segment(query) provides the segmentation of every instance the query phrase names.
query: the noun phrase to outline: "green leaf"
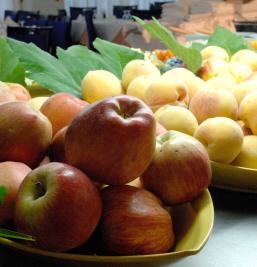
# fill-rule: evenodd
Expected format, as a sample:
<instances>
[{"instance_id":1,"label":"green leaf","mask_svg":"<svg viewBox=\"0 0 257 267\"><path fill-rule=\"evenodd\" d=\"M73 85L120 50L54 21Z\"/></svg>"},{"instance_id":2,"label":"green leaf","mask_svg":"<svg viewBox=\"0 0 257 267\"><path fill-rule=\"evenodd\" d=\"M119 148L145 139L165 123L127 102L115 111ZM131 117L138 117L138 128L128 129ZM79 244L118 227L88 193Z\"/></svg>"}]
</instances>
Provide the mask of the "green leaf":
<instances>
[{"instance_id":1,"label":"green leaf","mask_svg":"<svg viewBox=\"0 0 257 267\"><path fill-rule=\"evenodd\" d=\"M188 48L179 43L175 38L170 30L169 30L165 27L159 23L159 21L154 18L151 22L147 23L137 17L133 18L139 23L150 33L152 37L156 38L163 42L170 50L176 54L176 56L183 60L183 61L187 66L188 69L195 73L198 71L201 65L202 61L201 55L199 51L193 48Z\"/></svg>"},{"instance_id":2,"label":"green leaf","mask_svg":"<svg viewBox=\"0 0 257 267\"><path fill-rule=\"evenodd\" d=\"M144 54L122 45L120 45L113 43L97 38L96 39L93 44L95 48L99 51L102 57L105 62L109 67L114 74L120 79L121 79L123 69L128 62L135 59L144 59Z\"/></svg>"},{"instance_id":3,"label":"green leaf","mask_svg":"<svg viewBox=\"0 0 257 267\"><path fill-rule=\"evenodd\" d=\"M1 228L0 229L0 237L16 239L30 241L35 241L35 240L32 236L21 233L14 231Z\"/></svg>"},{"instance_id":4,"label":"green leaf","mask_svg":"<svg viewBox=\"0 0 257 267\"><path fill-rule=\"evenodd\" d=\"M69 71L63 66L62 62L57 59L48 53L42 50L35 45L31 43L29 44L9 38L8 37L8 42L15 55L17 56L27 72L27 77L35 81L40 85L46 88L51 91L56 92L65 92L70 93L76 96L81 96L81 91L80 86Z\"/></svg>"},{"instance_id":5,"label":"green leaf","mask_svg":"<svg viewBox=\"0 0 257 267\"><path fill-rule=\"evenodd\" d=\"M7 188L3 186L0 186L0 206L3 204L4 198L7 193Z\"/></svg>"},{"instance_id":6,"label":"green leaf","mask_svg":"<svg viewBox=\"0 0 257 267\"><path fill-rule=\"evenodd\" d=\"M215 31L209 38L207 44L207 46L213 45L218 46L223 48L227 51L230 56L242 49L250 49L250 47L248 43L245 39L244 37L232 32L227 29L220 26L216 27Z\"/></svg>"},{"instance_id":7,"label":"green leaf","mask_svg":"<svg viewBox=\"0 0 257 267\"><path fill-rule=\"evenodd\" d=\"M15 55L14 53L7 42L5 38L0 38L0 80L4 82L8 82L19 83L24 85L25 83L25 71L23 67L20 63L18 59Z\"/></svg>"}]
</instances>

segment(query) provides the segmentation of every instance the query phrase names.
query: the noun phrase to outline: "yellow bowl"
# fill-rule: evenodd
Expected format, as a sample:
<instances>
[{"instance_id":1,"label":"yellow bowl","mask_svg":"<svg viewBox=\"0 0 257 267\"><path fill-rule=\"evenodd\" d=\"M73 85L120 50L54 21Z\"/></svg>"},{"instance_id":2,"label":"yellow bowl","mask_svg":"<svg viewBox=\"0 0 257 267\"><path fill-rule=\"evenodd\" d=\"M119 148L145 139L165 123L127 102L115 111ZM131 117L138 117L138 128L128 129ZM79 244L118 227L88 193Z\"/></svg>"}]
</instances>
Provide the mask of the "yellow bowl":
<instances>
[{"instance_id":1,"label":"yellow bowl","mask_svg":"<svg viewBox=\"0 0 257 267\"><path fill-rule=\"evenodd\" d=\"M215 162L211 161L212 171L213 172L212 179L212 184L213 186L225 189L236 191L255 193L257 193L257 169L253 169L225 164Z\"/></svg>"},{"instance_id":2,"label":"yellow bowl","mask_svg":"<svg viewBox=\"0 0 257 267\"><path fill-rule=\"evenodd\" d=\"M193 255L200 251L208 239L212 229L214 220L214 210L212 200L209 191L205 190L200 197L189 203L184 204L171 209L174 218L173 221L175 234L177 239L175 248L172 252L160 254L148 255L126 256L109 256L87 255L67 253L60 253L50 252L35 248L30 247L21 243L4 238L0 238L0 244L20 252L52 262L64 262L71 265L82 266L122 266L130 265L128 266L139 266L140 263L148 266L174 262L186 256Z\"/></svg>"}]
</instances>

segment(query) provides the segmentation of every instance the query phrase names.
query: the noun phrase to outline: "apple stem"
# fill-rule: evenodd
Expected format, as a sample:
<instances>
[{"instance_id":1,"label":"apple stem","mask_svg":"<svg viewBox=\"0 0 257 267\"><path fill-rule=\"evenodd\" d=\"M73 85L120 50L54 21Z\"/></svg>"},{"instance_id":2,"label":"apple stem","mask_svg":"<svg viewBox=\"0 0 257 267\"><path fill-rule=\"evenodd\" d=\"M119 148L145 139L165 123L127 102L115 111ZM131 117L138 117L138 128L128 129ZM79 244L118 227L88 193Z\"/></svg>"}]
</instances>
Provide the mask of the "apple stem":
<instances>
[{"instance_id":1,"label":"apple stem","mask_svg":"<svg viewBox=\"0 0 257 267\"><path fill-rule=\"evenodd\" d=\"M37 197L35 198L38 198L42 196L46 193L46 189L43 183L39 181L37 182L35 183L37 184L35 184L38 190L37 191Z\"/></svg>"}]
</instances>

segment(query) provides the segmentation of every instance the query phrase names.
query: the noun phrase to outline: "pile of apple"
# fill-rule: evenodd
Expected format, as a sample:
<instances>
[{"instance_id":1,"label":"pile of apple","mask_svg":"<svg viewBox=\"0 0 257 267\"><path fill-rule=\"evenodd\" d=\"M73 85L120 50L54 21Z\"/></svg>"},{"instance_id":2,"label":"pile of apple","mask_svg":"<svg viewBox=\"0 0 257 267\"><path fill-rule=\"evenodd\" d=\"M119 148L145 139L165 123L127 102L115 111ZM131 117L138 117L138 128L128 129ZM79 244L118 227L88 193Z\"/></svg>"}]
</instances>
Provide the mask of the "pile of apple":
<instances>
[{"instance_id":1,"label":"pile of apple","mask_svg":"<svg viewBox=\"0 0 257 267\"><path fill-rule=\"evenodd\" d=\"M83 81L82 86L92 86L90 91L83 89L83 95L92 97L97 94L107 94L96 101L85 101L66 93L58 93L45 98L31 98L28 91L22 85L1 83L0 126L0 184L8 190L0 209L0 227L14 225L14 229L32 236L36 240L27 244L51 251L68 251L86 244L92 237L97 236L96 242L102 253L109 255L134 255L164 253L172 250L176 243L176 236L173 230L173 215L168 210L174 205L178 205L191 201L199 196L209 186L211 178L211 168L208 154L201 142L189 135L176 131L167 131L157 123L152 109L143 101L137 97L119 93L114 96L108 96L108 89L112 90L111 95L115 94L116 87L121 86L120 82L112 82L113 75L103 71L89 72ZM109 79L104 88L103 80L92 78L98 72ZM103 88L96 87L99 82ZM13 97L8 99L7 92ZM15 91L10 89L15 87Z\"/></svg>"}]
</instances>

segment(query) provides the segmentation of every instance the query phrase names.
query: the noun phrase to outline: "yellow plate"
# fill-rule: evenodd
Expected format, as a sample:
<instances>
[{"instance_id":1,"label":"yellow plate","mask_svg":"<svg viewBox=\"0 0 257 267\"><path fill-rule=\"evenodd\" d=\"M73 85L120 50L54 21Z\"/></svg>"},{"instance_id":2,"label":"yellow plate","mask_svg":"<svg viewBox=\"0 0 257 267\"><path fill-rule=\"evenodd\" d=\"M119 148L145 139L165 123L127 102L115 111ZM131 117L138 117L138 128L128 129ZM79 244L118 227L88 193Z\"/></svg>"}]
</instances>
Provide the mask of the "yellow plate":
<instances>
[{"instance_id":1,"label":"yellow plate","mask_svg":"<svg viewBox=\"0 0 257 267\"><path fill-rule=\"evenodd\" d=\"M185 204L172 209L174 229L177 241L176 242L176 246L172 252L162 254L130 256L104 256L86 255L66 253L60 253L50 252L30 247L18 242L13 241L5 238L0 238L0 244L20 252L52 262L63 262L78 266L110 266L124 266L129 264L129 266L139 266L140 263L149 266L152 264L158 265L159 264L175 262L184 257L195 254L202 248L208 239L212 229L214 220L214 210L212 200L209 191L205 190L201 196L190 203Z\"/></svg>"},{"instance_id":2,"label":"yellow plate","mask_svg":"<svg viewBox=\"0 0 257 267\"><path fill-rule=\"evenodd\" d=\"M212 184L213 186L226 189L236 191L255 193L257 193L257 169L253 169L236 166L214 162L213 161L211 162L213 175L212 178Z\"/></svg>"}]
</instances>

